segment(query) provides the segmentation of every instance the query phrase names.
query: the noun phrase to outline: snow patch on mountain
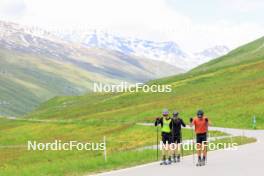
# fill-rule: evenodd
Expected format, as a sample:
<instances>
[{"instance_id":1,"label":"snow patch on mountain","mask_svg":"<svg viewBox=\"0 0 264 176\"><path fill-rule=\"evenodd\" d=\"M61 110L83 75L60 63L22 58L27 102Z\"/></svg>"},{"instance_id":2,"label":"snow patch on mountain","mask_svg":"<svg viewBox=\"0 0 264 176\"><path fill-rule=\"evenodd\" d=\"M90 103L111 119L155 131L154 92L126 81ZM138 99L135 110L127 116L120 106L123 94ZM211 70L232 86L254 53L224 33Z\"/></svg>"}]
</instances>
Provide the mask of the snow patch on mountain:
<instances>
[{"instance_id":1,"label":"snow patch on mountain","mask_svg":"<svg viewBox=\"0 0 264 176\"><path fill-rule=\"evenodd\" d=\"M210 60L218 57L228 53L230 50L229 48L223 45L218 45L214 46L214 47L203 50L202 52L194 53L195 57L198 61L200 63L204 63L210 61Z\"/></svg>"},{"instance_id":2,"label":"snow patch on mountain","mask_svg":"<svg viewBox=\"0 0 264 176\"><path fill-rule=\"evenodd\" d=\"M11 48L19 50L31 50L31 52L52 55L58 57L64 57L66 53L64 52L63 47L64 43L79 44L87 48L98 48L106 50L115 51L119 52L125 55L129 55L152 60L164 62L187 71L199 65L221 56L229 52L228 46L220 45L214 46L199 52L193 53L184 51L178 44L173 41L157 42L149 40L120 36L120 35L96 30L80 32L79 31L63 32L46 31L36 27L29 27L7 22L0 21L0 43L7 48Z\"/></svg>"},{"instance_id":3,"label":"snow patch on mountain","mask_svg":"<svg viewBox=\"0 0 264 176\"><path fill-rule=\"evenodd\" d=\"M70 35L68 34L59 34L59 36L65 40L79 43L83 45L88 48L98 48L112 50L117 51L123 53L127 55L133 55L153 60L161 61L183 69L187 71L199 65L221 56L229 52L229 50L226 46L218 45L200 52L196 53L187 52L182 50L178 44L172 41L162 42L157 42L135 38L122 37L118 35L112 34L105 32L94 30L94 31L79 33L80 32L75 32Z\"/></svg>"}]
</instances>

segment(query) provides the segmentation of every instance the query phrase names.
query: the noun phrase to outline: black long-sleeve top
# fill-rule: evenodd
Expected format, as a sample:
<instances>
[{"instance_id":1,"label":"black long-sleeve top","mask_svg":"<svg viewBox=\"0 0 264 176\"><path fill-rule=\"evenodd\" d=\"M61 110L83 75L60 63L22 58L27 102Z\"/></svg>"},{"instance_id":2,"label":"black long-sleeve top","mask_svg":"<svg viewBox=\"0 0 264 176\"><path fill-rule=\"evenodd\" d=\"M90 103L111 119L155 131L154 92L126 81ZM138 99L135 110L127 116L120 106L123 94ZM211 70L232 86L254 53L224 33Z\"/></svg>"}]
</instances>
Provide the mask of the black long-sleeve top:
<instances>
[{"instance_id":1,"label":"black long-sleeve top","mask_svg":"<svg viewBox=\"0 0 264 176\"><path fill-rule=\"evenodd\" d=\"M172 120L172 130L173 134L178 135L181 133L181 129L182 125L184 127L186 127L186 125L182 119L178 117L178 118L173 117Z\"/></svg>"}]
</instances>

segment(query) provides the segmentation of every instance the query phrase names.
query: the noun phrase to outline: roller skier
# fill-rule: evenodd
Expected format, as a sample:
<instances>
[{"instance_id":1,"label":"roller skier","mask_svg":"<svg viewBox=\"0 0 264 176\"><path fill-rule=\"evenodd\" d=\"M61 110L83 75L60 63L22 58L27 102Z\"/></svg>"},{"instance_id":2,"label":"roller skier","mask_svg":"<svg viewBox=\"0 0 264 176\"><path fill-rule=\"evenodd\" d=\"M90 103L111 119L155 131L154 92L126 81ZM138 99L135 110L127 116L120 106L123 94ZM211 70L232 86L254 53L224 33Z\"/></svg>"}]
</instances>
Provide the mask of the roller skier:
<instances>
[{"instance_id":1,"label":"roller skier","mask_svg":"<svg viewBox=\"0 0 264 176\"><path fill-rule=\"evenodd\" d=\"M204 117L204 113L201 109L197 112L197 116L193 118L190 118L190 125L191 127L194 126L196 137L197 149L198 161L196 165L199 166L203 166L206 164L207 152L207 146L208 144L207 137L209 122L208 118L205 115Z\"/></svg>"}]
</instances>

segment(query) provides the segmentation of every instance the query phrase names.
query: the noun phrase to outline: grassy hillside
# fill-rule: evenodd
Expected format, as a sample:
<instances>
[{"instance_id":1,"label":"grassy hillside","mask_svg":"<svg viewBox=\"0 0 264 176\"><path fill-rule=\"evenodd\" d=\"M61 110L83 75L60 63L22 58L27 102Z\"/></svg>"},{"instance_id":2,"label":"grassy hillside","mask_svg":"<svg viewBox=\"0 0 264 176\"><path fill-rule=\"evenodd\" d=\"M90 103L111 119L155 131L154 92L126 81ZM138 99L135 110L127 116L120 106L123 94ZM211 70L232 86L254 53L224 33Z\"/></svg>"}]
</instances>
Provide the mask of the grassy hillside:
<instances>
[{"instance_id":1,"label":"grassy hillside","mask_svg":"<svg viewBox=\"0 0 264 176\"><path fill-rule=\"evenodd\" d=\"M264 128L263 111L264 89L264 56L263 49L264 38L237 49L223 57L199 67L186 74L152 81L148 84L171 84L173 88L172 93L142 93L89 94L82 96L64 96L54 98L44 103L36 110L21 120L12 120L0 119L0 175L69 175L79 175L139 164L156 160L156 154L154 150L136 150L145 146L156 144L156 128L149 126L139 126L137 122L153 122L154 118L160 115L162 108L167 107L171 110L177 109L186 122L193 116L198 108L203 108L211 120L214 126L219 126L245 128L251 128L251 117L256 114L258 123L257 128ZM66 142L72 140L87 142L97 142L102 141L103 136L107 136L107 144L108 162L103 161L103 152L69 151L56 152L52 151L26 151L27 140L36 140L40 142L51 142L57 139ZM256 141L250 138L235 137L233 141L241 144ZM192 135L191 131L187 129L183 131L183 139L190 139ZM209 132L218 136L227 135L219 132ZM241 50L241 55L234 51ZM230 142L229 138L222 141Z\"/></svg>"},{"instance_id":2,"label":"grassy hillside","mask_svg":"<svg viewBox=\"0 0 264 176\"><path fill-rule=\"evenodd\" d=\"M52 176L81 175L84 173L90 173L131 166L156 160L156 150L142 149L142 147L156 145L156 128L152 126L141 126L134 123L129 123L113 122L109 121L105 122L54 122L37 122L16 120L18 121L4 119L0 118L0 175L9 176L15 175L17 176L48 175ZM60 140L63 142L76 141L84 143L87 142L103 142L103 136L106 136L107 146L107 154L108 162L104 161L103 151L80 151L76 150L68 151L27 151L27 141L48 142L54 142L54 140ZM192 139L192 132L188 129L183 129L183 139ZM211 131L211 136L225 136L226 134L221 132ZM183 153L187 154L187 150Z\"/></svg>"},{"instance_id":3,"label":"grassy hillside","mask_svg":"<svg viewBox=\"0 0 264 176\"><path fill-rule=\"evenodd\" d=\"M90 48L86 48L75 43L70 43L62 40L47 31L38 32L28 31L26 27L14 23L4 22L0 21L0 29L1 33L0 38L0 115L16 116L23 115L32 110L41 103L55 96L70 95L79 95L90 90L92 87L93 82L101 82L107 84L115 84L124 81L129 83L142 82L149 80L179 73L184 71L171 65L157 61L152 61L148 59L128 55L117 52L100 49Z\"/></svg>"},{"instance_id":4,"label":"grassy hillside","mask_svg":"<svg viewBox=\"0 0 264 176\"><path fill-rule=\"evenodd\" d=\"M0 113L6 115L14 116L25 113L30 111L40 103L49 99L57 95L73 95L79 94L91 86L91 82L89 77L85 75L85 72L70 65L62 65L55 61L50 60L47 58L43 58L32 55L13 52L1 49L0 52L0 81L1 79L0 88L0 103Z\"/></svg>"},{"instance_id":5,"label":"grassy hillside","mask_svg":"<svg viewBox=\"0 0 264 176\"><path fill-rule=\"evenodd\" d=\"M79 95L90 90L93 86L93 82L114 83L118 83L121 81L125 81L132 83L139 81L144 81L155 77L159 77L168 74L175 73L174 67L167 67L166 64L160 64L157 62L151 63L149 60L143 59L128 58L131 63L127 63L127 61L117 54L105 51L95 50L85 51L87 55L81 56L77 59L68 60L63 58L62 59L52 58L42 55L12 51L4 49L0 49L0 104L0 115L16 116L21 115L31 111L41 103L55 96L72 95ZM104 59L100 59L96 54L101 53L100 57L104 57ZM158 70L150 71L154 67L160 68ZM98 67L92 67L92 63L98 65ZM164 71L165 68L170 68L166 71ZM104 69L100 69L99 67L104 67Z\"/></svg>"},{"instance_id":6,"label":"grassy hillside","mask_svg":"<svg viewBox=\"0 0 264 176\"><path fill-rule=\"evenodd\" d=\"M203 72L217 70L229 67L231 66L245 64L254 63L260 60L263 60L264 46L264 37L261 38L253 42L247 44L236 49L232 51L227 55L221 58L222 59L217 59L202 65L192 70L192 73L203 71Z\"/></svg>"},{"instance_id":7,"label":"grassy hillside","mask_svg":"<svg viewBox=\"0 0 264 176\"><path fill-rule=\"evenodd\" d=\"M145 93L141 92L137 93L101 94L76 97L57 97L43 104L35 111L30 114L27 118L57 119L69 119L90 120L88 119L106 120L139 121L147 121L160 114L162 108L167 107L171 110L178 109L185 120L194 115L197 109L202 108L210 118L215 126L221 126L243 128L251 128L251 119L254 114L257 118L258 128L264 128L263 110L264 90L264 38L262 38L239 48L227 55L203 65L185 74L158 80L152 81L148 84L171 84L173 88L172 93Z\"/></svg>"}]
</instances>

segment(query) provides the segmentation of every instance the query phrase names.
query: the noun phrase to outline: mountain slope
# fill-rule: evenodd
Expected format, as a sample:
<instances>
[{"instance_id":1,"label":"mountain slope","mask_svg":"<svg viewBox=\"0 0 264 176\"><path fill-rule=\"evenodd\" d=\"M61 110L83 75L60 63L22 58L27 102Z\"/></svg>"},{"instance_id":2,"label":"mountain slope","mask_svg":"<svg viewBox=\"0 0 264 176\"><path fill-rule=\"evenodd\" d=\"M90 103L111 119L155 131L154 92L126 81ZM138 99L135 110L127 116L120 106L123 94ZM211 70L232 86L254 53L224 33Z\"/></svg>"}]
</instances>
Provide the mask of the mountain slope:
<instances>
[{"instance_id":1,"label":"mountain slope","mask_svg":"<svg viewBox=\"0 0 264 176\"><path fill-rule=\"evenodd\" d=\"M92 89L94 82L101 82L107 84L116 84L126 80L128 83L143 82L156 78L175 74L183 72L183 70L159 61L151 62L147 59L128 55L115 51L110 51L101 49L89 48L85 48L80 45L63 41L52 34L46 31L40 29L34 30L17 24L4 22L0 22L0 91L0 115L4 115L15 116L24 114L32 110L40 103L49 99L55 96L64 95L78 95L83 93Z\"/></svg>"},{"instance_id":2,"label":"mountain slope","mask_svg":"<svg viewBox=\"0 0 264 176\"><path fill-rule=\"evenodd\" d=\"M211 48L206 49L201 52L195 53L187 52L182 50L179 45L172 41L162 42L157 42L135 38L128 38L113 34L101 31L95 31L88 32L81 32L77 31L69 34L67 32L63 33L57 33L57 35L64 40L76 43L88 48L98 48L116 51L120 52L120 53L142 57L153 60L161 61L175 66L184 70L188 70L206 62L221 56L229 52L229 49L225 46L215 46Z\"/></svg>"},{"instance_id":3,"label":"mountain slope","mask_svg":"<svg viewBox=\"0 0 264 176\"><path fill-rule=\"evenodd\" d=\"M199 71L204 71L223 68L235 65L237 65L251 62L255 62L259 60L263 59L264 47L264 37L261 38L251 43L247 44L232 51L227 55L223 57L222 58L221 60L217 59L200 66L199 65L196 69L192 70L196 72Z\"/></svg>"},{"instance_id":4,"label":"mountain slope","mask_svg":"<svg viewBox=\"0 0 264 176\"><path fill-rule=\"evenodd\" d=\"M148 84L171 84L173 88L172 93L145 93L141 92L137 93L109 94L95 94L78 97L58 97L45 103L37 110L31 113L27 118L54 119L78 119L87 120L92 119L103 120L109 120L140 121L153 120L153 117L159 115L162 108L167 107L171 110L175 109L180 111L182 117L187 121L190 116L193 116L197 109L203 108L212 121L215 126L236 127L250 128L252 115L256 115L258 124L258 128L264 128L263 112L264 90L264 53L263 49L264 41L264 37L237 49L225 56L205 64L185 74L152 81Z\"/></svg>"}]
</instances>

